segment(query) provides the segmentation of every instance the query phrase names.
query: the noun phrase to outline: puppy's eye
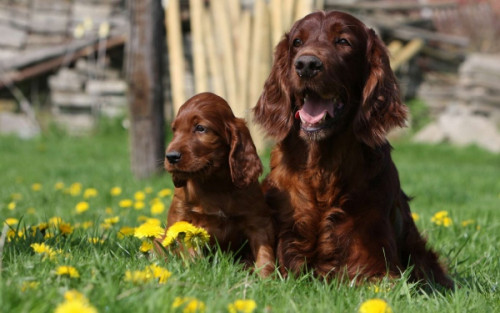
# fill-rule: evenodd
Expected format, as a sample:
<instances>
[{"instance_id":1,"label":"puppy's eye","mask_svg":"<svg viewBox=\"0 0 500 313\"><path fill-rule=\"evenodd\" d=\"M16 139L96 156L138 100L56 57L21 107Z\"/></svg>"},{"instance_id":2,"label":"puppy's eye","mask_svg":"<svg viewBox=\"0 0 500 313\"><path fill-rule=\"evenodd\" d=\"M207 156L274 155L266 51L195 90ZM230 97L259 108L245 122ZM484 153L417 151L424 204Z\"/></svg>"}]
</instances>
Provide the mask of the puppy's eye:
<instances>
[{"instance_id":1,"label":"puppy's eye","mask_svg":"<svg viewBox=\"0 0 500 313\"><path fill-rule=\"evenodd\" d=\"M301 39L297 38L295 40L294 38L293 45L294 47L298 47L302 45L303 43Z\"/></svg>"},{"instance_id":2,"label":"puppy's eye","mask_svg":"<svg viewBox=\"0 0 500 313\"><path fill-rule=\"evenodd\" d=\"M207 129L205 129L207 128L199 124L198 123L195 127L195 132L204 133L205 133Z\"/></svg>"},{"instance_id":3,"label":"puppy's eye","mask_svg":"<svg viewBox=\"0 0 500 313\"><path fill-rule=\"evenodd\" d=\"M335 40L335 44L337 44L347 46L351 46L350 42L347 39L343 38L336 38Z\"/></svg>"}]
</instances>

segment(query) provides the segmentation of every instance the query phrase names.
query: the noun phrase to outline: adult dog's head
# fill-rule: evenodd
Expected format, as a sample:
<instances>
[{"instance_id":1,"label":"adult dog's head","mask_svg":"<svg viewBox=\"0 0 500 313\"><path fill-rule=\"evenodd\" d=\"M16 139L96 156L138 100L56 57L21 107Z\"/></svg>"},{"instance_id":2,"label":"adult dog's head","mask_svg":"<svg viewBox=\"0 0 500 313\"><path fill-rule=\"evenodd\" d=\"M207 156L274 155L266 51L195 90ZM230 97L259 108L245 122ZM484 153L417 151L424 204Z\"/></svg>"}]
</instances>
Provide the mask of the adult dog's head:
<instances>
[{"instance_id":1,"label":"adult dog's head","mask_svg":"<svg viewBox=\"0 0 500 313\"><path fill-rule=\"evenodd\" d=\"M406 107L401 103L396 79L390 67L388 55L383 43L374 32L357 19L349 14L334 11L313 13L296 22L276 47L273 66L270 75L265 84L263 92L254 110L256 121L263 126L268 134L278 140L284 139L291 131L296 132L306 140L320 141L350 129L359 140L372 147L378 146L386 141L385 135L392 127L405 125L407 112Z\"/></svg>"},{"instance_id":2,"label":"adult dog's head","mask_svg":"<svg viewBox=\"0 0 500 313\"><path fill-rule=\"evenodd\" d=\"M243 187L257 180L262 171L262 166L249 132L243 120L235 117L228 103L220 97L211 93L201 93L191 98L181 106L177 115L172 124L173 138L166 150L164 166L167 171L171 173L175 187L183 187L189 179L202 181L217 173L230 173L232 183L238 187Z\"/></svg>"}]
</instances>

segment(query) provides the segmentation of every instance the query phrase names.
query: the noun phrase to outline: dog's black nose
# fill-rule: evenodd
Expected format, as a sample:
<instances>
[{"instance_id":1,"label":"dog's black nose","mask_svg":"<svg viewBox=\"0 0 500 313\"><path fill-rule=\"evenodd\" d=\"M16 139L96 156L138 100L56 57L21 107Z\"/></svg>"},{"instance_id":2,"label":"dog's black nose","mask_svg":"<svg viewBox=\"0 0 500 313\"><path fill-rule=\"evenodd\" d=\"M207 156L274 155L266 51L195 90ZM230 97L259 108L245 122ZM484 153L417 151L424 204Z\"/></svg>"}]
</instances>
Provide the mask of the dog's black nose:
<instances>
[{"instance_id":1,"label":"dog's black nose","mask_svg":"<svg viewBox=\"0 0 500 313\"><path fill-rule=\"evenodd\" d=\"M169 163L174 164L178 163L181 158L182 154L180 152L176 151L170 151L172 152L167 152L165 156Z\"/></svg>"},{"instance_id":2,"label":"dog's black nose","mask_svg":"<svg viewBox=\"0 0 500 313\"><path fill-rule=\"evenodd\" d=\"M295 69L300 78L312 78L318 73L323 70L323 63L318 57L310 55L302 55L296 59L295 64Z\"/></svg>"}]
</instances>

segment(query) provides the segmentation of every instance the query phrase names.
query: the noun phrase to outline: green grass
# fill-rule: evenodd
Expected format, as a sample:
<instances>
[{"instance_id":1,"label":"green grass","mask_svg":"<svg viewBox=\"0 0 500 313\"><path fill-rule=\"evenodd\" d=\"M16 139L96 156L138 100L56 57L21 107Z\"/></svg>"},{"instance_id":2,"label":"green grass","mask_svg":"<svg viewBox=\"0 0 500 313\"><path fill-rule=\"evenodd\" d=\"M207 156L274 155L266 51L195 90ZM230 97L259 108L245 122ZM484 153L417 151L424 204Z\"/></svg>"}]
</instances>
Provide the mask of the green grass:
<instances>
[{"instance_id":1,"label":"green grass","mask_svg":"<svg viewBox=\"0 0 500 313\"><path fill-rule=\"evenodd\" d=\"M141 217L153 217L165 222L166 210L157 216L151 212L149 201L156 197L160 190L173 187L169 176L163 175L142 181L134 179L129 168L127 133L117 127L109 126L94 136L75 138L56 133L30 140L21 140L10 137L0 137L0 221L15 217L21 221L12 228L25 232L24 236L6 239L0 247L2 254L0 280L0 312L53 312L64 300L64 292L73 288L84 294L99 312L175 312L171 305L176 297L194 297L205 303L206 312L227 312L227 305L238 299L254 299L257 304L256 312L356 312L362 302L372 298L384 298L396 312L493 312L500 307L499 285L500 274L499 253L500 225L500 157L475 148L460 149L445 145L436 146L418 145L406 142L395 143L394 158L399 170L404 190L413 197L412 210L420 215L417 225L449 265L450 272L461 288L448 293L426 292L402 279L379 282L379 293L370 285L353 286L335 281L328 283L306 276L287 279L260 279L243 268L227 254L215 252L209 257L188 262L179 257L170 256L167 261L144 255L139 249L141 241L134 237L117 238L117 234L122 226L136 227L141 224ZM123 280L127 270L141 270L152 263L156 263L173 273L166 284L151 282L136 284ZM54 237L44 239L41 233L31 234L29 227L45 222L56 215L75 227L71 235L62 235L53 227ZM153 191L145 196L145 209L120 208L119 200L134 199L135 192L148 187ZM62 251L52 260L42 258L29 246L35 242L43 242ZM75 211L76 204L84 200L82 195L85 188L96 188L98 196L88 199L90 209L78 215ZM446 210L454 223L448 227L438 226L429 221L435 212ZM55 269L60 265L72 265L80 274L79 279L56 276ZM53 188L58 181L67 187L76 182L82 185L82 193L74 196ZM120 216L120 221L109 228L102 228L105 218ZM122 195L112 197L109 191L114 185L122 188ZM21 290L26 282L38 282L36 288ZM96 237L104 240L102 244L91 244L87 239ZM167 196L159 200L168 208L171 198ZM32 191L33 183L41 183L41 191ZM461 221L474 220L470 225L462 226ZM93 225L84 229L84 222L89 222Z\"/></svg>"}]
</instances>

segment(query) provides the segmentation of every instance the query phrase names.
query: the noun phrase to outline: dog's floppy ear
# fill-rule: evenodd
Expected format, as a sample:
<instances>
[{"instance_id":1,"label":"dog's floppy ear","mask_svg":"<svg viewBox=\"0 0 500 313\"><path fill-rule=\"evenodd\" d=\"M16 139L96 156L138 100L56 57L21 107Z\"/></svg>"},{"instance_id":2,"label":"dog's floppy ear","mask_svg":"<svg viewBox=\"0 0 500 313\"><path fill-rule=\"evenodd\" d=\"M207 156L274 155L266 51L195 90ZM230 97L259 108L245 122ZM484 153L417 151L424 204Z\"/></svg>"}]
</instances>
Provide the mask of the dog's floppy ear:
<instances>
[{"instance_id":1,"label":"dog's floppy ear","mask_svg":"<svg viewBox=\"0 0 500 313\"><path fill-rule=\"evenodd\" d=\"M376 147L386 142L386 133L393 128L397 126L401 127L405 126L407 114L407 108L402 102L400 98L400 93L396 78L390 66L389 57L385 46L372 29L368 29L368 34L367 51L368 73L365 81L360 109L355 120L354 129L356 137L371 147Z\"/></svg>"},{"instance_id":2,"label":"dog's floppy ear","mask_svg":"<svg viewBox=\"0 0 500 313\"><path fill-rule=\"evenodd\" d=\"M254 114L254 119L258 124L262 125L267 134L278 141L284 139L290 130L294 121L292 112L291 101L290 88L288 84L289 79L288 75L289 69L289 38L287 33L276 47L274 55L274 60L271 72L265 83L263 91L256 105L253 110Z\"/></svg>"},{"instance_id":3,"label":"dog's floppy ear","mask_svg":"<svg viewBox=\"0 0 500 313\"><path fill-rule=\"evenodd\" d=\"M235 185L240 188L248 186L251 183L257 181L259 176L263 170L262 164L256 150L249 131L243 119L235 118L234 121L227 124L227 138L230 146L229 161L229 166L232 180Z\"/></svg>"}]
</instances>

